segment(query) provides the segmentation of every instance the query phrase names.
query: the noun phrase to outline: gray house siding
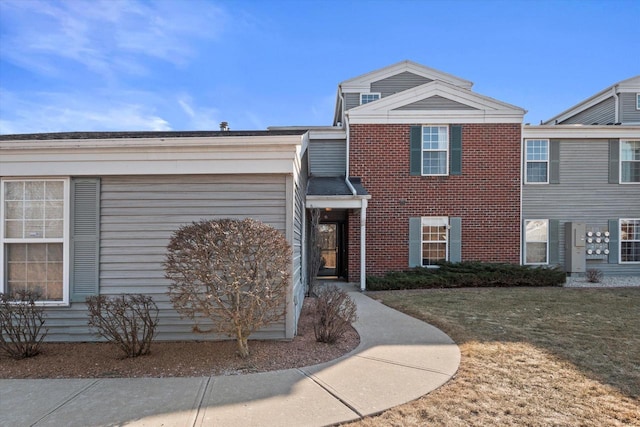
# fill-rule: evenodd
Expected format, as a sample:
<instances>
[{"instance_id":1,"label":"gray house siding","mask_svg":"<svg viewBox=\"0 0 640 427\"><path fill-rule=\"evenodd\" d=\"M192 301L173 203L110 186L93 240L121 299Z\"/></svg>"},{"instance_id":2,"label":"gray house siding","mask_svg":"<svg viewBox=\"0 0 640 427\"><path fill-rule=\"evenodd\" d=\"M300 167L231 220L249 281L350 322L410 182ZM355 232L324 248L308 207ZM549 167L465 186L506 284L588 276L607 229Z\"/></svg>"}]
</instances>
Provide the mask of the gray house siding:
<instances>
[{"instance_id":1,"label":"gray house siding","mask_svg":"<svg viewBox=\"0 0 640 427\"><path fill-rule=\"evenodd\" d=\"M624 218L640 218L640 185L608 184L608 140L560 140L559 184L523 185L523 219L547 219L559 221L559 265L564 266L565 259L565 222L584 222L588 230L592 228L607 231L609 220ZM640 264L609 264L607 259L587 260L587 268L599 268L606 274L640 274Z\"/></svg>"},{"instance_id":2,"label":"gray house siding","mask_svg":"<svg viewBox=\"0 0 640 427\"><path fill-rule=\"evenodd\" d=\"M309 144L309 173L313 176L344 176L346 169L346 142L343 138L339 140L311 140Z\"/></svg>"},{"instance_id":3,"label":"gray house siding","mask_svg":"<svg viewBox=\"0 0 640 427\"><path fill-rule=\"evenodd\" d=\"M397 110L477 110L476 108L463 104L437 95L394 109Z\"/></svg>"},{"instance_id":4,"label":"gray house siding","mask_svg":"<svg viewBox=\"0 0 640 427\"><path fill-rule=\"evenodd\" d=\"M100 205L100 293L107 295L126 293L142 293L152 296L160 309L159 340L204 339L218 339L223 337L207 334L192 334L190 322L181 320L171 305L166 294L169 283L164 277L163 266L165 249L172 232L180 226L206 218L239 218L252 217L271 225L286 233L286 195L287 175L195 175L190 176L124 176L102 177ZM96 339L86 325L87 314L85 303L73 303L71 307L47 308L48 341L83 341ZM285 338L285 320L255 334L256 338Z\"/></svg>"},{"instance_id":5,"label":"gray house siding","mask_svg":"<svg viewBox=\"0 0 640 427\"><path fill-rule=\"evenodd\" d=\"M360 105L360 93L347 93L344 95L345 105L345 110L348 110L352 108L356 107Z\"/></svg>"},{"instance_id":6,"label":"gray house siding","mask_svg":"<svg viewBox=\"0 0 640 427\"><path fill-rule=\"evenodd\" d=\"M615 102L613 97L611 97L585 110L566 119L558 124L583 124L588 125L597 124L604 125L615 122Z\"/></svg>"},{"instance_id":7,"label":"gray house siding","mask_svg":"<svg viewBox=\"0 0 640 427\"><path fill-rule=\"evenodd\" d=\"M432 80L422 76L406 71L372 83L371 84L371 92L377 92L381 93L381 97L385 97L409 89L431 82Z\"/></svg>"},{"instance_id":8,"label":"gray house siding","mask_svg":"<svg viewBox=\"0 0 640 427\"><path fill-rule=\"evenodd\" d=\"M620 103L620 120L623 124L630 123L640 124L640 110L637 109L636 98L636 93L622 93L619 95Z\"/></svg>"}]
</instances>

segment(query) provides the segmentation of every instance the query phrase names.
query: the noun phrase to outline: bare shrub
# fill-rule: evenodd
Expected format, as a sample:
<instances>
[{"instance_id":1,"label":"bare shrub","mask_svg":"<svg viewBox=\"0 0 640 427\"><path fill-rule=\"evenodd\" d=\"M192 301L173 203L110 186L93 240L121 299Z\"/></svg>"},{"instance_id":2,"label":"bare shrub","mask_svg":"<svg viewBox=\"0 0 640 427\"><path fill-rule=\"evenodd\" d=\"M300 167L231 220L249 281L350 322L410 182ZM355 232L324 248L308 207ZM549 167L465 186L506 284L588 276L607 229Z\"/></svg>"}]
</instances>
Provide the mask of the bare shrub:
<instances>
[{"instance_id":1,"label":"bare shrub","mask_svg":"<svg viewBox=\"0 0 640 427\"><path fill-rule=\"evenodd\" d=\"M159 310L152 297L140 294L123 294L115 297L108 297L104 295L92 296L86 299L89 315L89 326L97 329L97 334L115 345L123 352L125 357L132 358L150 353L150 347L156 332Z\"/></svg>"},{"instance_id":2,"label":"bare shrub","mask_svg":"<svg viewBox=\"0 0 640 427\"><path fill-rule=\"evenodd\" d=\"M599 269L595 268L590 268L586 270L586 278L588 282L593 283L600 283L602 280L604 276L603 272Z\"/></svg>"},{"instance_id":3,"label":"bare shrub","mask_svg":"<svg viewBox=\"0 0 640 427\"><path fill-rule=\"evenodd\" d=\"M39 293L23 289L12 294L0 293L0 349L10 357L14 359L21 359L35 356L40 353L40 345L48 332L47 328L42 329L45 322L44 307L36 305L36 300L40 297Z\"/></svg>"},{"instance_id":4,"label":"bare shrub","mask_svg":"<svg viewBox=\"0 0 640 427\"><path fill-rule=\"evenodd\" d=\"M236 338L240 357L245 358L249 355L248 337L255 331L281 319L285 316L287 290L290 282L291 254L290 246L281 232L266 224L249 218L241 221L231 219L205 220L181 227L173 234L168 246L165 264L165 276L172 282L168 292L171 302L180 315L195 321L194 332L217 332ZM197 317L209 318L213 323L213 328L203 331L197 324Z\"/></svg>"},{"instance_id":5,"label":"bare shrub","mask_svg":"<svg viewBox=\"0 0 640 427\"><path fill-rule=\"evenodd\" d=\"M351 324L357 320L356 308L355 304L345 291L334 286L328 286L319 290L317 294L314 316L314 331L317 342L333 343L340 339L347 331Z\"/></svg>"},{"instance_id":6,"label":"bare shrub","mask_svg":"<svg viewBox=\"0 0 640 427\"><path fill-rule=\"evenodd\" d=\"M312 209L310 212L310 224L309 245L308 268L308 279L307 296L315 296L318 281L317 276L321 267L327 262L321 255L320 235L319 228L321 213L320 209Z\"/></svg>"}]
</instances>

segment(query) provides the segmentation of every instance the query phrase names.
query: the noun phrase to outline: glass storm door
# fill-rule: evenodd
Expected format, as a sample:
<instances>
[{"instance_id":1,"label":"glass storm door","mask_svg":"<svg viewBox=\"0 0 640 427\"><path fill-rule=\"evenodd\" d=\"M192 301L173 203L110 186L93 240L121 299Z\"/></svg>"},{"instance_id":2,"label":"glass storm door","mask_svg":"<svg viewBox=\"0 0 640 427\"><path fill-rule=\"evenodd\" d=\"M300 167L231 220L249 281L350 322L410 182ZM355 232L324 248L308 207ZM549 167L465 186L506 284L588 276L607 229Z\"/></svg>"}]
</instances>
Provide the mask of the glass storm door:
<instances>
[{"instance_id":1,"label":"glass storm door","mask_svg":"<svg viewBox=\"0 0 640 427\"><path fill-rule=\"evenodd\" d=\"M321 264L318 276L337 276L338 248L338 228L336 223L319 224L319 236L321 251Z\"/></svg>"}]
</instances>

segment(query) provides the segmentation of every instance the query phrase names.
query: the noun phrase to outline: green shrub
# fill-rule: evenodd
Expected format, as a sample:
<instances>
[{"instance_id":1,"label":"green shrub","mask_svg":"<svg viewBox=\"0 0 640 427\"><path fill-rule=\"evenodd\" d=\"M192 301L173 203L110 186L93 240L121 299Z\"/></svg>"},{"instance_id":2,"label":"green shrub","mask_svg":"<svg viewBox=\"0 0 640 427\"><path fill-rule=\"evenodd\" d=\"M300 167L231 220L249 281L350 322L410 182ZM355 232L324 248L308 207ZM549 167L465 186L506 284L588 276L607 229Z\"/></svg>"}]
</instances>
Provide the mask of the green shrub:
<instances>
[{"instance_id":1,"label":"green shrub","mask_svg":"<svg viewBox=\"0 0 640 427\"><path fill-rule=\"evenodd\" d=\"M436 268L416 268L405 271L392 271L381 277L367 277L367 286L368 290L388 290L411 289L440 288L482 287L546 286L561 286L566 280L566 273L558 268L523 266L512 264L504 264L473 262L451 263L446 262L441 264Z\"/></svg>"}]
</instances>

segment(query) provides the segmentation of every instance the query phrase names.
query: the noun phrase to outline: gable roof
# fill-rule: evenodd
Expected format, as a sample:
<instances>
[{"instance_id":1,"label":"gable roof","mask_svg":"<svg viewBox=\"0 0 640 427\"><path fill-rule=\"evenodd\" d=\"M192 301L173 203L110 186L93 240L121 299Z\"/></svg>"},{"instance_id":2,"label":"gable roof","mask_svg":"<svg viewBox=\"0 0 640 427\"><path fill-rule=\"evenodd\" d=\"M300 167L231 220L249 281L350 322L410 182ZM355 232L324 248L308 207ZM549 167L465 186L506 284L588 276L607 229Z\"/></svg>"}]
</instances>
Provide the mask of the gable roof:
<instances>
[{"instance_id":1,"label":"gable roof","mask_svg":"<svg viewBox=\"0 0 640 427\"><path fill-rule=\"evenodd\" d=\"M543 122L544 125L551 125L562 122L592 107L613 96L614 92L617 94L624 92L640 92L640 75L639 75L621 81L604 89L603 90L573 106L559 114Z\"/></svg>"},{"instance_id":2,"label":"gable roof","mask_svg":"<svg viewBox=\"0 0 640 427\"><path fill-rule=\"evenodd\" d=\"M370 88L371 83L399 74L405 72L409 72L431 80L435 80L444 81L454 85L469 89L473 86L473 82L449 74L408 60L406 60L344 81L339 85L343 93L352 92L368 92Z\"/></svg>"},{"instance_id":3,"label":"gable roof","mask_svg":"<svg viewBox=\"0 0 640 427\"><path fill-rule=\"evenodd\" d=\"M394 94L376 101L355 107L346 112L351 124L366 123L447 123L521 123L526 110L521 108L471 91L456 85L443 81L435 80L417 87Z\"/></svg>"}]
</instances>

